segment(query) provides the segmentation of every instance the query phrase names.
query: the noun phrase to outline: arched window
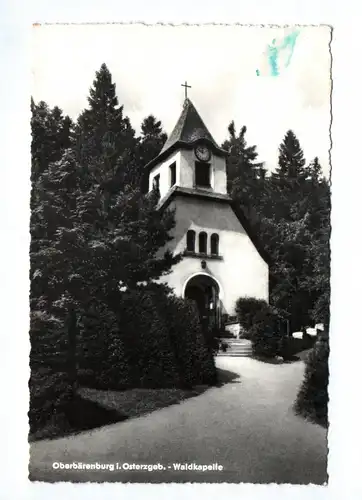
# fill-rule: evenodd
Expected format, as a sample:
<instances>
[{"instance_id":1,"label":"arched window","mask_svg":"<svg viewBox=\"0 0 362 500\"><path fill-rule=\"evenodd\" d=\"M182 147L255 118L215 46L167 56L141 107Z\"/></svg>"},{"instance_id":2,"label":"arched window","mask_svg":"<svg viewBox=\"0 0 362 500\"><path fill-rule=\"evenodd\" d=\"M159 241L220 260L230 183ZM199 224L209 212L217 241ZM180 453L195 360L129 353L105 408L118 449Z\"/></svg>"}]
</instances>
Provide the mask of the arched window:
<instances>
[{"instance_id":1,"label":"arched window","mask_svg":"<svg viewBox=\"0 0 362 500\"><path fill-rule=\"evenodd\" d=\"M199 235L199 253L207 253L207 235L205 232L201 232Z\"/></svg>"},{"instance_id":2,"label":"arched window","mask_svg":"<svg viewBox=\"0 0 362 500\"><path fill-rule=\"evenodd\" d=\"M195 231L193 230L189 230L187 233L187 250L190 251L195 252Z\"/></svg>"},{"instance_id":3,"label":"arched window","mask_svg":"<svg viewBox=\"0 0 362 500\"><path fill-rule=\"evenodd\" d=\"M219 238L218 234L214 233L211 237L211 254L214 255L218 255L219 253Z\"/></svg>"}]
</instances>

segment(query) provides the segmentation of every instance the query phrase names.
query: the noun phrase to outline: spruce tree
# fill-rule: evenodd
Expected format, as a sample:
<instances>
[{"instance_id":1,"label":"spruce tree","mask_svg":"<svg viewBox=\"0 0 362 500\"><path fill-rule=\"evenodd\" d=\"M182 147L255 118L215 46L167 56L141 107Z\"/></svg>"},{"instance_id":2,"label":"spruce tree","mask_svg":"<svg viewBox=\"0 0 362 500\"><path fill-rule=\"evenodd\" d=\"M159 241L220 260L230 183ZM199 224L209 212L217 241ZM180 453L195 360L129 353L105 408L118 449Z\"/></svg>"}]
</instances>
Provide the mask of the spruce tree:
<instances>
[{"instance_id":1,"label":"spruce tree","mask_svg":"<svg viewBox=\"0 0 362 500\"><path fill-rule=\"evenodd\" d=\"M31 150L32 162L31 179L35 182L42 173L48 168L49 164L60 159L63 153L70 145L73 124L71 120L68 116L63 116L63 112L57 106L52 109L42 100L37 104L31 98L31 125L32 137Z\"/></svg>"},{"instance_id":2,"label":"spruce tree","mask_svg":"<svg viewBox=\"0 0 362 500\"><path fill-rule=\"evenodd\" d=\"M153 115L150 115L144 119L141 126L141 137L138 152L138 161L141 168L140 176L141 182L142 192L146 193L148 190L148 172L144 172L144 167L152 160L157 157L167 139L167 134L163 131L161 121L157 120Z\"/></svg>"},{"instance_id":3,"label":"spruce tree","mask_svg":"<svg viewBox=\"0 0 362 500\"><path fill-rule=\"evenodd\" d=\"M281 179L285 178L296 179L303 175L304 171L305 161L304 154L302 150L298 139L292 130L288 130L279 148L279 152L278 167L273 176Z\"/></svg>"},{"instance_id":4,"label":"spruce tree","mask_svg":"<svg viewBox=\"0 0 362 500\"><path fill-rule=\"evenodd\" d=\"M271 270L271 301L285 316L291 320L291 329L298 329L311 323L314 317L313 311L322 293L321 289L317 283L320 277L316 272L316 267L320 261L320 256L315 255L317 246L322 250L319 245L325 245L325 241L319 237L319 233L325 211L323 207L329 198L329 193L327 184L321 173L321 167L317 158L307 165L299 142L295 135L292 131L288 131L279 149L279 163L277 169L273 172L269 182L270 188L269 194L271 198L268 213L264 210L261 228L261 234L264 244L272 256L273 264Z\"/></svg>"},{"instance_id":5,"label":"spruce tree","mask_svg":"<svg viewBox=\"0 0 362 500\"><path fill-rule=\"evenodd\" d=\"M46 178L49 166L60 160L66 149L70 147L73 124L68 116L63 116L61 109L55 106L52 110L43 100L37 104L31 98L31 109L32 113L31 122L32 137L31 150L31 178L32 182L31 199L31 211L30 230L31 236L30 251L32 256L51 243L53 235L48 227L47 220L51 221L54 233L56 226L56 222L52 215L41 215L40 207L47 202L45 189L41 189L41 177ZM31 274L34 274L33 261L31 258Z\"/></svg>"},{"instance_id":6,"label":"spruce tree","mask_svg":"<svg viewBox=\"0 0 362 500\"><path fill-rule=\"evenodd\" d=\"M159 249L164 246L169 239L169 232L174 224L173 212L169 211L162 213L156 209L157 200L153 193L144 197L140 190L139 174L140 170L140 145L128 118L123 116L123 106L118 107L115 84L107 67L104 63L97 73L88 99L90 107L82 113L78 120L76 132L76 153L86 151L86 155L80 154L78 158L82 169L82 187L77 206L77 217L84 225L84 231L91 243L92 248L98 247L101 280L116 291L120 281L132 286L139 281L149 281L158 277L169 270L175 260L167 253L163 256L159 256ZM141 145L160 139L161 125L153 117L145 120L143 127L144 136ZM95 280L99 273L94 273Z\"/></svg>"},{"instance_id":7,"label":"spruce tree","mask_svg":"<svg viewBox=\"0 0 362 500\"><path fill-rule=\"evenodd\" d=\"M305 182L308 176L308 169L305 168L305 160L303 151L297 138L293 131L288 130L279 148L278 166L271 176L271 187L274 205L273 206L274 216L280 219L298 220L300 217L305 215L305 208L306 204L305 193Z\"/></svg>"},{"instance_id":8,"label":"spruce tree","mask_svg":"<svg viewBox=\"0 0 362 500\"><path fill-rule=\"evenodd\" d=\"M66 149L61 160L49 165L35 183L36 199L32 210L31 225L32 240L30 257L31 263L31 285L30 304L31 316L30 331L31 351L30 356L31 376L29 385L30 391L30 409L29 416L31 432L35 431L53 419L63 419L62 427L66 426L68 412L74 400L77 385L76 370L77 312L80 308L76 297L80 295L82 290L79 278L80 263L85 256L82 234L74 216L79 186L79 175L74 153Z\"/></svg>"},{"instance_id":9,"label":"spruce tree","mask_svg":"<svg viewBox=\"0 0 362 500\"><path fill-rule=\"evenodd\" d=\"M100 70L96 72L96 77L89 91L88 101L89 107L82 112L78 119L75 131L75 144L78 161L87 168L98 158L102 158L102 162L97 166L105 172L111 172L113 179L113 183L118 188L133 181L133 171L137 168L137 159L135 154L138 142L128 117L124 115L123 106L119 106L116 91L116 87L111 74L106 65L102 64ZM133 182L137 184L138 179Z\"/></svg>"},{"instance_id":10,"label":"spruce tree","mask_svg":"<svg viewBox=\"0 0 362 500\"><path fill-rule=\"evenodd\" d=\"M261 187L265 180L265 170L262 163L256 161L258 156L255 146L248 146L245 137L247 129L244 125L237 135L234 122L231 122L228 128L229 136L228 140L224 142L222 146L229 154L227 158L227 189L230 194L241 206L246 214L254 221L259 210L258 202L262 191Z\"/></svg>"}]
</instances>

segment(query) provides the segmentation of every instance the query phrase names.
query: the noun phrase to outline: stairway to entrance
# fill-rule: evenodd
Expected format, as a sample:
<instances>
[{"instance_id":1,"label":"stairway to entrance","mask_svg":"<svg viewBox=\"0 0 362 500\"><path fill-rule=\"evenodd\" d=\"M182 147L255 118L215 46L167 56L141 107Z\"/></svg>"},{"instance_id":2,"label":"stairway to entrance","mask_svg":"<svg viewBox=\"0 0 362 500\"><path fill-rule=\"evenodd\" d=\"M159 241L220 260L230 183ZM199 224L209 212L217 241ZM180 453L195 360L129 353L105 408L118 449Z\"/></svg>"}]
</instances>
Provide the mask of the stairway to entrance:
<instances>
[{"instance_id":1,"label":"stairway to entrance","mask_svg":"<svg viewBox=\"0 0 362 500\"><path fill-rule=\"evenodd\" d=\"M252 356L252 344L250 340L244 339L228 338L220 339L222 343L228 344L226 351L219 349L217 356L226 356L241 357Z\"/></svg>"}]
</instances>

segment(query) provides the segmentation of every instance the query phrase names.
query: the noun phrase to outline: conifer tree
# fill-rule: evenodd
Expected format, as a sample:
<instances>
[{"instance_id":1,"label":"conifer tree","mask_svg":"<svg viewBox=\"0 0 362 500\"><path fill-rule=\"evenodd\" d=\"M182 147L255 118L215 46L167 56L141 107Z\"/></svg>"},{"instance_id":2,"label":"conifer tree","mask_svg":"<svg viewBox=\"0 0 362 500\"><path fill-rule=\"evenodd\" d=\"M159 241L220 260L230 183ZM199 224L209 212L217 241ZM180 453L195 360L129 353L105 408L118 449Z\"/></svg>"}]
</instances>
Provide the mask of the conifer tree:
<instances>
[{"instance_id":1,"label":"conifer tree","mask_svg":"<svg viewBox=\"0 0 362 500\"><path fill-rule=\"evenodd\" d=\"M31 192L31 220L30 225L31 239L30 250L32 255L50 242L52 237L49 233L50 230L44 220L40 217L39 208L40 204L47 202L43 197L47 194L41 188L40 178L45 175L46 177L49 166L60 160L66 149L70 147L73 124L71 120L68 116L63 116L61 109L55 106L52 110L43 100L37 104L31 98L31 109L32 113L31 122L32 137L31 150L32 165L31 170L32 189ZM35 273L33 267L33 261L31 258L31 274ZM55 228L55 220L49 215L50 220Z\"/></svg>"},{"instance_id":2,"label":"conifer tree","mask_svg":"<svg viewBox=\"0 0 362 500\"><path fill-rule=\"evenodd\" d=\"M304 173L305 160L303 151L302 150L298 139L292 130L288 130L279 148L279 154L278 167L274 176L278 178L285 178L296 179Z\"/></svg>"},{"instance_id":3,"label":"conifer tree","mask_svg":"<svg viewBox=\"0 0 362 500\"><path fill-rule=\"evenodd\" d=\"M112 76L106 65L102 64L100 70L96 72L96 77L90 90L88 99L89 107L82 112L78 119L75 134L75 145L78 159L86 168L98 158L103 158L98 166L103 172L112 172L113 182L118 188L128 183L138 183L133 178L134 171L137 167L137 159L135 154L138 142L128 117L124 115L123 106L119 106L116 94L116 87L112 80Z\"/></svg>"},{"instance_id":4,"label":"conifer tree","mask_svg":"<svg viewBox=\"0 0 362 500\"><path fill-rule=\"evenodd\" d=\"M32 141L31 147L32 163L32 172L31 177L32 181L36 181L39 176L48 168L49 164L60 159L65 149L70 148L70 143L73 125L71 119L67 116L63 116L63 112L57 106L52 109L42 100L37 104L31 98L31 110L32 114L31 119Z\"/></svg>"},{"instance_id":5,"label":"conifer tree","mask_svg":"<svg viewBox=\"0 0 362 500\"><path fill-rule=\"evenodd\" d=\"M141 137L138 152L138 160L141 167L141 173L142 192L148 192L148 172L144 172L144 167L152 160L157 157L167 139L167 134L163 131L161 121L157 120L153 115L150 115L144 119L141 126Z\"/></svg>"},{"instance_id":6,"label":"conifer tree","mask_svg":"<svg viewBox=\"0 0 362 500\"><path fill-rule=\"evenodd\" d=\"M115 292L120 281L132 286L137 282L155 279L168 271L175 260L167 253L163 256L158 256L158 250L165 245L169 238L169 233L174 223L172 211L161 213L156 210L157 199L152 193L148 196L143 196L140 190L139 173L139 144L128 118L123 116L123 107L118 107L115 84L107 67L103 64L97 75L90 92L89 101L90 107L81 114L77 124L77 152L85 150L86 154L78 156L82 166L82 191L78 199L77 212L78 220L84 223L85 231L89 236L92 246L98 248L102 282L106 282ZM143 123L144 139L158 136L161 132L160 123L151 118ZM94 278L100 273L95 273Z\"/></svg>"},{"instance_id":7,"label":"conifer tree","mask_svg":"<svg viewBox=\"0 0 362 500\"><path fill-rule=\"evenodd\" d=\"M303 277L305 281L303 284L304 288L309 290L312 295L315 299L312 304L310 312L313 319L317 322L322 322L328 329L330 312L329 313L330 295L330 236L331 232L330 217L330 190L328 181L322 177L319 182L314 188L315 196L314 204L311 213L309 226L313 236L309 249L309 261L311 264L311 270L309 274L305 273Z\"/></svg>"},{"instance_id":8,"label":"conifer tree","mask_svg":"<svg viewBox=\"0 0 362 500\"><path fill-rule=\"evenodd\" d=\"M223 143L222 147L229 152L227 159L227 185L228 191L234 199L238 201L247 215L251 218L253 223L258 211L258 202L260 198L261 187L265 180L265 170L262 163L256 161L258 156L256 150L256 146L247 146L245 135L247 130L244 125L237 135L234 122L231 122L228 128L229 134L228 140Z\"/></svg>"},{"instance_id":9,"label":"conifer tree","mask_svg":"<svg viewBox=\"0 0 362 500\"><path fill-rule=\"evenodd\" d=\"M273 198L273 207L274 217L279 218L293 220L297 220L305 215L306 210L305 183L309 173L307 168L305 168L305 160L303 151L297 138L293 131L288 130L279 148L278 166L271 176L271 190Z\"/></svg>"}]
</instances>

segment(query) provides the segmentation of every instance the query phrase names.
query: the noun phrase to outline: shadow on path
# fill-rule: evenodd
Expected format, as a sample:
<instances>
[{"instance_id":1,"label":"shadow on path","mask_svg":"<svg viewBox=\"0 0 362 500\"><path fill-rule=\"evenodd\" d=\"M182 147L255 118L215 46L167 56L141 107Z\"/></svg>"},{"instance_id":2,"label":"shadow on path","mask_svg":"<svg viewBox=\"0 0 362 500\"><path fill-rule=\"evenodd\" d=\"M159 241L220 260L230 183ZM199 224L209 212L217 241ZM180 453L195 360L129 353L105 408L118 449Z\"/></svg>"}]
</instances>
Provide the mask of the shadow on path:
<instances>
[{"instance_id":1,"label":"shadow on path","mask_svg":"<svg viewBox=\"0 0 362 500\"><path fill-rule=\"evenodd\" d=\"M217 387L221 387L226 384L231 383L241 383L240 376L240 374L224 369L219 368L217 369L218 375L218 380Z\"/></svg>"},{"instance_id":2,"label":"shadow on path","mask_svg":"<svg viewBox=\"0 0 362 500\"><path fill-rule=\"evenodd\" d=\"M50 418L47 424L36 432L29 435L29 442L36 441L42 439L56 439L61 437L74 435L86 431L123 421L129 418L123 412L115 409L105 407L95 401L88 400L78 395L74 396L65 408L64 414L57 418Z\"/></svg>"}]
</instances>

